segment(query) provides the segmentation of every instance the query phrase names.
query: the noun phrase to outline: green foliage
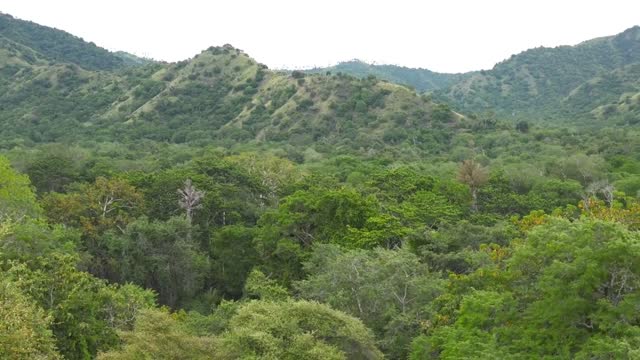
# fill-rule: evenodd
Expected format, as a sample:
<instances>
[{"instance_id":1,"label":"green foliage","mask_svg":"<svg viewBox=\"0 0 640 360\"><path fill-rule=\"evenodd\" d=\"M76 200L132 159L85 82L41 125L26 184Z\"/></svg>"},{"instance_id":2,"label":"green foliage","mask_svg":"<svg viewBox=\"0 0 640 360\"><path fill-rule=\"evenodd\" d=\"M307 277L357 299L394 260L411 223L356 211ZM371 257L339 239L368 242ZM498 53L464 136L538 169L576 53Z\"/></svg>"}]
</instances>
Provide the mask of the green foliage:
<instances>
[{"instance_id":1,"label":"green foliage","mask_svg":"<svg viewBox=\"0 0 640 360\"><path fill-rule=\"evenodd\" d=\"M424 260L433 269L458 273L467 273L487 264L486 254L477 251L484 246L495 244L502 246L508 245L512 240L520 235L516 227L509 223L502 222L489 226L471 223L467 220L442 226L436 231L427 232L424 236L412 239L411 245Z\"/></svg>"},{"instance_id":2,"label":"green foliage","mask_svg":"<svg viewBox=\"0 0 640 360\"><path fill-rule=\"evenodd\" d=\"M43 26L27 21L20 20L5 14L0 14L0 31L3 37L19 44L32 48L48 59L57 61L74 63L87 69L96 70L113 70L126 67L125 61L114 54L91 43L87 43L81 39L63 31L58 30Z\"/></svg>"},{"instance_id":3,"label":"green foliage","mask_svg":"<svg viewBox=\"0 0 640 360\"><path fill-rule=\"evenodd\" d=\"M40 209L38 205L28 177L15 171L11 166L8 160L0 155L0 219L7 217L19 218L25 216L36 216L40 213Z\"/></svg>"},{"instance_id":4,"label":"green foliage","mask_svg":"<svg viewBox=\"0 0 640 360\"><path fill-rule=\"evenodd\" d=\"M56 339L56 345L61 354L67 359L85 359L94 358L98 350L110 348L118 343L116 329L129 327L139 310L151 306L154 300L153 293L134 287L122 287L108 286L103 281L76 269L76 259L69 255L54 254L48 257L40 257L33 260L28 266L23 264L13 266L7 271L8 279L16 283L21 290L52 316L51 328Z\"/></svg>"},{"instance_id":5,"label":"green foliage","mask_svg":"<svg viewBox=\"0 0 640 360\"><path fill-rule=\"evenodd\" d=\"M109 252L110 273L114 279L120 282L132 282L146 288L154 289L158 294L158 300L162 304L174 307L179 305L184 306L202 290L209 265L208 259L202 254L198 252L198 246L190 237L191 227L184 217L170 218L167 222L151 221L145 218L141 218L129 224L122 234L110 233L104 237L105 245Z\"/></svg>"},{"instance_id":6,"label":"green foliage","mask_svg":"<svg viewBox=\"0 0 640 360\"><path fill-rule=\"evenodd\" d=\"M140 313L136 320L133 330L121 334L124 345L121 349L100 353L97 358L101 360L154 359L206 359L217 358L213 339L192 334L188 330L177 314L170 314L162 310L145 310Z\"/></svg>"},{"instance_id":7,"label":"green foliage","mask_svg":"<svg viewBox=\"0 0 640 360\"><path fill-rule=\"evenodd\" d=\"M437 274L429 273L427 266L419 262L419 258L406 250L387 250L379 248L373 251L355 250L344 252L334 246L317 246L311 258L305 265L305 271L310 274L307 279L297 283L296 287L302 297L323 302L359 318L377 334L381 348L393 358L402 358L406 356L406 347L417 333L420 323L427 318L423 308L442 291L442 282Z\"/></svg>"},{"instance_id":8,"label":"green foliage","mask_svg":"<svg viewBox=\"0 0 640 360\"><path fill-rule=\"evenodd\" d=\"M286 289L279 285L274 281L266 277L263 273L258 270L253 270L247 278L245 286L245 296L252 298L256 298L271 301L277 301L289 299L289 294Z\"/></svg>"},{"instance_id":9,"label":"green foliage","mask_svg":"<svg viewBox=\"0 0 640 360\"><path fill-rule=\"evenodd\" d=\"M39 193L50 192L62 192L68 184L79 178L79 173L71 158L60 154L43 154L33 161L26 170L26 173Z\"/></svg>"},{"instance_id":10,"label":"green foliage","mask_svg":"<svg viewBox=\"0 0 640 360\"><path fill-rule=\"evenodd\" d=\"M538 119L545 116L554 115L567 116L577 118L586 116L593 118L588 112L593 111L595 115L605 119L612 117L620 110L623 114L631 110L625 106L617 106L619 99L624 99L627 92L638 92L637 76L638 72L637 62L640 45L638 38L640 27L635 26L617 35L586 41L575 46L563 46L552 48L539 47L522 52L496 65L493 69L469 74L447 88L439 90L436 94L437 99L453 103L461 110L480 112L491 108L500 114L518 119ZM606 110L599 106L613 103L612 110ZM634 113L632 108L630 114Z\"/></svg>"},{"instance_id":11,"label":"green foliage","mask_svg":"<svg viewBox=\"0 0 640 360\"><path fill-rule=\"evenodd\" d=\"M253 243L254 236L256 231L255 228L238 225L229 225L221 228L215 232L212 236L210 247L211 265L214 279L213 281L218 289L234 298L238 298L242 295L243 287L251 270L258 261L257 257L257 253Z\"/></svg>"},{"instance_id":12,"label":"green foliage","mask_svg":"<svg viewBox=\"0 0 640 360\"><path fill-rule=\"evenodd\" d=\"M503 271L504 281L476 285L485 286L487 290L468 288L464 292L453 319L446 325L437 328L428 336L415 341L413 347L414 354L437 354L440 359L465 357L484 358L496 357L503 358L535 357L540 358L589 358L595 357L618 358L633 358L638 337L638 321L634 307L638 300L636 284L640 278L637 258L640 254L638 234L618 224L589 220L570 222L566 220L550 219L547 223L534 227L524 241L513 244L513 255L506 260L504 271L487 266L469 276L489 279Z\"/></svg>"},{"instance_id":13,"label":"green foliage","mask_svg":"<svg viewBox=\"0 0 640 360\"><path fill-rule=\"evenodd\" d=\"M3 322L0 326L0 356L4 359L61 359L60 355L57 353L53 336L49 327L52 319L47 314L20 291L14 283L3 278L0 282L0 318Z\"/></svg>"},{"instance_id":14,"label":"green foliage","mask_svg":"<svg viewBox=\"0 0 640 360\"><path fill-rule=\"evenodd\" d=\"M42 220L37 220L30 219L16 223L12 223L5 233L0 232L0 260L4 261L13 260L18 260L22 262L29 262L39 257L46 257L55 253L74 254L80 242L80 234L76 230L57 225L51 227Z\"/></svg>"},{"instance_id":15,"label":"green foliage","mask_svg":"<svg viewBox=\"0 0 640 360\"><path fill-rule=\"evenodd\" d=\"M373 336L359 320L321 304L313 302L288 300L282 302L252 301L240 307L229 323L229 331L222 334L216 343L219 358L224 359L251 358L308 359L380 359L384 356L375 346Z\"/></svg>"}]
</instances>

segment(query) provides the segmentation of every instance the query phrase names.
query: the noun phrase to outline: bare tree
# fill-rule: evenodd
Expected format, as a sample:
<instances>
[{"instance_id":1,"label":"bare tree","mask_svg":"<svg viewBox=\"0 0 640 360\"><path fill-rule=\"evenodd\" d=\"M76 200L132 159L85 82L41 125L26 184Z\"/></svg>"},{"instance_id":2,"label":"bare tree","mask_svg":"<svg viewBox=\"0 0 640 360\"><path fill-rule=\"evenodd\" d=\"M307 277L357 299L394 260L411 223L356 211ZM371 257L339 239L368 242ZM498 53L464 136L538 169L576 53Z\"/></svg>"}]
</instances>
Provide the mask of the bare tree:
<instances>
[{"instance_id":1,"label":"bare tree","mask_svg":"<svg viewBox=\"0 0 640 360\"><path fill-rule=\"evenodd\" d=\"M488 182L488 170L473 160L464 160L459 169L457 178L460 182L469 186L472 197L471 209L475 212L478 210L477 203L477 193L479 188Z\"/></svg>"},{"instance_id":2,"label":"bare tree","mask_svg":"<svg viewBox=\"0 0 640 360\"><path fill-rule=\"evenodd\" d=\"M201 201L205 195L204 191L197 190L193 185L191 180L187 179L184 183L184 187L177 190L177 191L180 196L179 203L180 207L186 211L186 216L189 224L191 224L193 218L193 214L195 210L202 207Z\"/></svg>"},{"instance_id":3,"label":"bare tree","mask_svg":"<svg viewBox=\"0 0 640 360\"><path fill-rule=\"evenodd\" d=\"M609 207L612 207L614 198L614 186L605 180L597 181L592 183L586 188L587 196L595 197L599 192L603 196L606 203Z\"/></svg>"}]
</instances>

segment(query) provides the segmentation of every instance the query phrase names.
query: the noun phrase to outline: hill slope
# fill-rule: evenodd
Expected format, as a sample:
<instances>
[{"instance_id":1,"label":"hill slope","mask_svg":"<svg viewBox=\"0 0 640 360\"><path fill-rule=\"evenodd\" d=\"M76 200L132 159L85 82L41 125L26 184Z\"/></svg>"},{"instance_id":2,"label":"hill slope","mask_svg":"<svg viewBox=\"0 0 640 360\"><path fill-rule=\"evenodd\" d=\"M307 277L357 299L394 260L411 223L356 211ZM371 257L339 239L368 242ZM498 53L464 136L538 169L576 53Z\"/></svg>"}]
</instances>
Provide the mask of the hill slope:
<instances>
[{"instance_id":1,"label":"hill slope","mask_svg":"<svg viewBox=\"0 0 640 360\"><path fill-rule=\"evenodd\" d=\"M79 38L61 30L54 29L31 22L18 19L6 14L0 13L0 37L31 49L41 55L42 58L52 61L70 63L75 64L87 70L111 70L118 69L134 64L124 58L99 47L92 43L88 43Z\"/></svg>"},{"instance_id":2,"label":"hill slope","mask_svg":"<svg viewBox=\"0 0 640 360\"><path fill-rule=\"evenodd\" d=\"M339 72L363 78L371 75L396 83L411 86L419 92L433 92L434 97L440 101L452 104L457 109L464 112L475 112L494 111L503 116L529 119L550 118L556 120L560 118L582 119L586 118L607 119L612 118L629 118L635 116L634 108L638 77L636 64L640 63L640 27L636 26L616 35L589 40L575 46L561 46L554 48L536 48L522 52L498 64L490 70L460 74L442 74L423 69L414 69L388 65L371 65L357 60L344 62L332 67L307 70L308 73Z\"/></svg>"},{"instance_id":3,"label":"hill slope","mask_svg":"<svg viewBox=\"0 0 640 360\"><path fill-rule=\"evenodd\" d=\"M619 73L624 73L630 69L627 65L640 62L640 27L635 26L617 35L590 40L574 46L562 46L554 48L539 48L528 50L496 65L493 69L474 74L448 88L435 92L438 99L452 102L460 109L474 112L492 109L504 114L530 116L567 114L574 115L588 113L596 106L588 107L605 99L617 98L622 95L623 85L610 88L602 87L598 97L577 106L576 101L564 101L568 98L574 98L580 87L587 87L589 83L602 83L598 79L615 70ZM629 76L618 75L619 80Z\"/></svg>"},{"instance_id":4,"label":"hill slope","mask_svg":"<svg viewBox=\"0 0 640 360\"><path fill-rule=\"evenodd\" d=\"M136 141L143 139L166 142L233 145L239 143L281 142L306 146L319 143L334 147L345 146L364 150L396 143L412 138L415 143L430 129L448 127L461 116L404 87L374 79L360 79L345 75L320 75L284 74L270 71L241 51L228 45L210 48L191 59L176 63L150 63L113 72L90 70L86 64L80 65L76 58L53 60L52 52L44 53L26 45L27 41L19 42L2 36L0 40L0 128L0 145L5 147L42 142L107 141ZM69 48L80 42L82 49L93 47L73 37L57 37L54 48ZM54 32L59 36L58 31L42 27L42 31ZM110 60L113 54L102 50ZM25 24L18 22L14 24L20 28Z\"/></svg>"}]
</instances>

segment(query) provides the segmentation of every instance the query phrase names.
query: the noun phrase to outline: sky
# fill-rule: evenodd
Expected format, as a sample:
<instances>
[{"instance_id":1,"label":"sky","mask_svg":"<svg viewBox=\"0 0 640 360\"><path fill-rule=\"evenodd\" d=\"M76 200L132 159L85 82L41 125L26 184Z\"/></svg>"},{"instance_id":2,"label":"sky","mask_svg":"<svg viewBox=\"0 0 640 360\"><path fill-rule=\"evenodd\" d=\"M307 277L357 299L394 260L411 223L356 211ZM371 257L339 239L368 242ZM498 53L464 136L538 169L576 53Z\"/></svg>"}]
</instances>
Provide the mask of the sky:
<instances>
[{"instance_id":1,"label":"sky","mask_svg":"<svg viewBox=\"0 0 640 360\"><path fill-rule=\"evenodd\" d=\"M572 45L592 38L616 34L634 25L640 25L640 1L626 0L590 1L532 0L455 0L439 1L417 0L367 1L345 0L231 0L227 1L187 0L174 1L120 0L0 0L0 11L22 19L61 29L113 51L121 50L158 60L177 61L191 58L208 47L229 44L241 49L258 61L276 69L297 69L326 66L353 59L359 59L372 63L419 67L441 72L461 72L491 68L496 63L527 49L540 46Z\"/></svg>"}]
</instances>

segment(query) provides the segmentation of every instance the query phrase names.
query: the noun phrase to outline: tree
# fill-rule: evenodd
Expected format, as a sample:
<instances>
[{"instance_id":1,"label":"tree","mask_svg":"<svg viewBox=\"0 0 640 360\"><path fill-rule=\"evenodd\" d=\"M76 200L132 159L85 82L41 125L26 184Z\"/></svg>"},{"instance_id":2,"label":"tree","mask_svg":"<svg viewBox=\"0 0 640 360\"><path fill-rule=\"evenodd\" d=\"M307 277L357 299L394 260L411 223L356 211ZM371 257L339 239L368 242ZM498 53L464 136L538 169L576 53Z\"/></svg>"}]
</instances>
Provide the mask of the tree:
<instances>
[{"instance_id":1,"label":"tree","mask_svg":"<svg viewBox=\"0 0 640 360\"><path fill-rule=\"evenodd\" d=\"M209 247L209 253L211 257L211 268L213 280L212 285L224 295L234 298L240 298L248 275L252 269L259 261L253 242L256 231L255 227L249 227L241 225L228 225L219 229L212 235Z\"/></svg>"},{"instance_id":2,"label":"tree","mask_svg":"<svg viewBox=\"0 0 640 360\"><path fill-rule=\"evenodd\" d=\"M519 121L516 125L516 130L522 133L528 133L529 131L529 123L526 121Z\"/></svg>"},{"instance_id":3,"label":"tree","mask_svg":"<svg viewBox=\"0 0 640 360\"><path fill-rule=\"evenodd\" d=\"M67 359L90 359L95 357L98 351L113 347L118 343L117 330L126 330L131 326L139 310L152 306L154 302L154 296L151 292L132 286L121 287L109 285L85 272L77 270L77 258L71 255L53 254L46 257L39 257L26 264L15 264L5 273L7 279L12 282L52 317L51 329L55 337L57 350Z\"/></svg>"},{"instance_id":4,"label":"tree","mask_svg":"<svg viewBox=\"0 0 640 360\"><path fill-rule=\"evenodd\" d=\"M287 290L275 281L266 277L263 273L258 270L253 270L247 278L244 290L245 294L245 298L275 301L286 300L290 298Z\"/></svg>"},{"instance_id":5,"label":"tree","mask_svg":"<svg viewBox=\"0 0 640 360\"><path fill-rule=\"evenodd\" d=\"M607 181L597 181L588 185L586 189L587 197L594 197L598 194L602 194L604 200L609 207L613 207L614 193L614 187Z\"/></svg>"},{"instance_id":6,"label":"tree","mask_svg":"<svg viewBox=\"0 0 640 360\"><path fill-rule=\"evenodd\" d=\"M104 241L104 234L110 231L123 233L127 225L143 212L143 198L141 193L126 181L119 179L108 179L100 177L92 184L79 184L73 190L65 194L51 193L44 196L43 201L46 214L52 222L80 228L82 235L80 248L88 252L93 258L87 265L91 273L104 278L113 278L112 266L109 262L108 250Z\"/></svg>"},{"instance_id":7,"label":"tree","mask_svg":"<svg viewBox=\"0 0 640 360\"><path fill-rule=\"evenodd\" d=\"M20 222L6 222L4 226L0 225L0 261L18 261L27 263L39 257L44 257L49 256L55 253L61 254L75 254L80 243L80 234L77 230L59 225L51 226L41 219L27 219Z\"/></svg>"},{"instance_id":8,"label":"tree","mask_svg":"<svg viewBox=\"0 0 640 360\"><path fill-rule=\"evenodd\" d=\"M219 336L216 342L216 358L223 359L254 358L293 359L382 359L383 355L375 346L373 335L359 320L327 306L315 302L287 300L275 302L254 300L242 305L231 319L228 331Z\"/></svg>"},{"instance_id":9,"label":"tree","mask_svg":"<svg viewBox=\"0 0 640 360\"><path fill-rule=\"evenodd\" d=\"M180 207L186 211L186 217L189 224L193 223L192 222L193 216L193 212L197 209L202 207L201 201L205 195L204 191L197 190L193 185L191 179L187 179L184 183L184 187L177 190L178 194L180 195L179 202Z\"/></svg>"},{"instance_id":10,"label":"tree","mask_svg":"<svg viewBox=\"0 0 640 360\"><path fill-rule=\"evenodd\" d=\"M143 195L134 187L124 180L118 179L107 179L99 176L93 184L80 184L68 194L51 194L45 197L43 201L47 215L53 222L82 227L84 235L93 239L106 231L116 229L122 232L130 221L143 211Z\"/></svg>"},{"instance_id":11,"label":"tree","mask_svg":"<svg viewBox=\"0 0 640 360\"><path fill-rule=\"evenodd\" d=\"M199 336L190 333L177 314L172 314L162 310L150 309L141 312L137 318L132 330L120 333L124 344L121 349L116 349L98 354L98 360L121 360L158 359L174 360L181 359L217 359L213 337Z\"/></svg>"},{"instance_id":12,"label":"tree","mask_svg":"<svg viewBox=\"0 0 640 360\"><path fill-rule=\"evenodd\" d=\"M428 328L427 336L422 336L414 341L413 348L414 358L428 354L432 358L519 358L526 357L547 358L634 358L640 345L640 317L636 310L640 293L640 236L623 225L599 220L585 219L573 221L550 217L541 224L530 228L524 241L516 241L506 253L491 253L496 264L482 267L471 274L453 277L450 283L450 294L435 301L446 305L440 307L440 314L433 318L438 326Z\"/></svg>"},{"instance_id":13,"label":"tree","mask_svg":"<svg viewBox=\"0 0 640 360\"><path fill-rule=\"evenodd\" d=\"M52 318L23 293L20 290L16 284L3 278L0 282L0 324L0 357L4 359L62 359L56 349L53 335L50 329ZM0 273L3 277L7 274Z\"/></svg>"},{"instance_id":14,"label":"tree","mask_svg":"<svg viewBox=\"0 0 640 360\"><path fill-rule=\"evenodd\" d=\"M457 177L460 182L469 186L471 192L472 198L471 208L474 212L478 211L477 199L478 197L478 189L488 182L488 171L478 163L473 160L464 160L459 168Z\"/></svg>"},{"instance_id":15,"label":"tree","mask_svg":"<svg viewBox=\"0 0 640 360\"><path fill-rule=\"evenodd\" d=\"M419 324L426 319L427 314L424 309L442 290L442 283L437 273L429 273L426 265L420 263L415 255L406 250L388 250L379 248L372 251L364 250L353 250L344 252L334 246L327 245L316 247L309 261L305 263L305 271L309 274L308 278L296 283L295 287L303 298L319 301L359 318L375 332L385 353L393 358L406 358L406 349L411 340L418 332Z\"/></svg>"},{"instance_id":16,"label":"tree","mask_svg":"<svg viewBox=\"0 0 640 360\"><path fill-rule=\"evenodd\" d=\"M291 161L274 156L252 153L245 153L227 158L230 161L243 167L253 177L259 180L263 188L268 190L263 194L259 197L266 199L267 203L277 204L278 200L285 192L290 185L301 179L302 175L300 171L296 169Z\"/></svg>"},{"instance_id":17,"label":"tree","mask_svg":"<svg viewBox=\"0 0 640 360\"><path fill-rule=\"evenodd\" d=\"M36 197L33 191L28 177L15 171L7 159L0 155L0 218L7 217L11 217L18 219L27 216L38 216L40 209L36 201Z\"/></svg>"},{"instance_id":18,"label":"tree","mask_svg":"<svg viewBox=\"0 0 640 360\"><path fill-rule=\"evenodd\" d=\"M380 207L374 196L365 196L354 189L348 187L333 189L314 186L306 190L299 190L283 199L277 209L266 212L260 219L254 242L254 246L261 261L260 268L265 274L269 274L285 284L298 279L303 275L301 261L312 249L313 244L322 243L336 243L351 247L365 246L373 247L388 240L394 245L398 243L398 233L390 233L385 230L398 228L399 223L391 217L380 218L375 216Z\"/></svg>"},{"instance_id":19,"label":"tree","mask_svg":"<svg viewBox=\"0 0 640 360\"><path fill-rule=\"evenodd\" d=\"M47 192L62 192L64 188L78 178L79 174L78 170L74 164L72 159L67 156L60 154L43 153L36 158L26 169L25 171L29 176L33 184L40 194Z\"/></svg>"},{"instance_id":20,"label":"tree","mask_svg":"<svg viewBox=\"0 0 640 360\"><path fill-rule=\"evenodd\" d=\"M172 307L185 306L196 297L203 288L209 265L206 255L200 252L197 243L187 235L192 230L185 217L175 217L165 221L151 221L143 217L129 224L123 233L111 232L103 237L110 261L114 280L121 282L132 282L146 288L151 288L158 292L158 299L161 304Z\"/></svg>"}]
</instances>

